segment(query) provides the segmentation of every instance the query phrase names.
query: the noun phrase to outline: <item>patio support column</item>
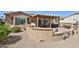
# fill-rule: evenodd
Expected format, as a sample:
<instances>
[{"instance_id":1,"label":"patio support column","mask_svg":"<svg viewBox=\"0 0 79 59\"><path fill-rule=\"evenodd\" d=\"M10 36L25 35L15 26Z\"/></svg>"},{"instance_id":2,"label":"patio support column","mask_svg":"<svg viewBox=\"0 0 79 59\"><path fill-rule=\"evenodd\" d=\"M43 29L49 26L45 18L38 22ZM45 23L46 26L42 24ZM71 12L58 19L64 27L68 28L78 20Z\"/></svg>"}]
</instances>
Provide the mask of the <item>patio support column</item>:
<instances>
[{"instance_id":1,"label":"patio support column","mask_svg":"<svg viewBox=\"0 0 79 59\"><path fill-rule=\"evenodd\" d=\"M28 24L27 19L26 17L25 22L25 24Z\"/></svg>"},{"instance_id":2,"label":"patio support column","mask_svg":"<svg viewBox=\"0 0 79 59\"><path fill-rule=\"evenodd\" d=\"M49 23L51 29L51 18L49 18L49 21L50 25Z\"/></svg>"},{"instance_id":3,"label":"patio support column","mask_svg":"<svg viewBox=\"0 0 79 59\"><path fill-rule=\"evenodd\" d=\"M58 19L58 25L60 22L60 20L58 16L57 21Z\"/></svg>"},{"instance_id":4,"label":"patio support column","mask_svg":"<svg viewBox=\"0 0 79 59\"><path fill-rule=\"evenodd\" d=\"M29 18L29 24L33 23L32 22L32 18Z\"/></svg>"},{"instance_id":5,"label":"patio support column","mask_svg":"<svg viewBox=\"0 0 79 59\"><path fill-rule=\"evenodd\" d=\"M13 25L15 25L15 16L13 19Z\"/></svg>"},{"instance_id":6,"label":"patio support column","mask_svg":"<svg viewBox=\"0 0 79 59\"><path fill-rule=\"evenodd\" d=\"M38 26L38 22L39 18L37 16L37 28Z\"/></svg>"}]
</instances>

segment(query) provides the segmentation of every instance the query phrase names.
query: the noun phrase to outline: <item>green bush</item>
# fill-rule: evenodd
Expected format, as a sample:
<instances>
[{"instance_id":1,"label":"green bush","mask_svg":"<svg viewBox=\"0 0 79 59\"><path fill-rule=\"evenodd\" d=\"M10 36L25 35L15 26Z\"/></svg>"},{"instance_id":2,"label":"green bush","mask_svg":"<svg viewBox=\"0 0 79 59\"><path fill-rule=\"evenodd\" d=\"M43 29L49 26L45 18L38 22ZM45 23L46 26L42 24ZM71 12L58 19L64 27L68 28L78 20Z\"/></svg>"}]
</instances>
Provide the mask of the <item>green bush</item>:
<instances>
[{"instance_id":1,"label":"green bush","mask_svg":"<svg viewBox=\"0 0 79 59\"><path fill-rule=\"evenodd\" d=\"M10 30L5 26L1 26L0 24L0 39L2 39L8 36L10 32Z\"/></svg>"},{"instance_id":2,"label":"green bush","mask_svg":"<svg viewBox=\"0 0 79 59\"><path fill-rule=\"evenodd\" d=\"M21 28L19 27L15 27L11 28L11 31L15 33L20 32L21 32Z\"/></svg>"}]
</instances>

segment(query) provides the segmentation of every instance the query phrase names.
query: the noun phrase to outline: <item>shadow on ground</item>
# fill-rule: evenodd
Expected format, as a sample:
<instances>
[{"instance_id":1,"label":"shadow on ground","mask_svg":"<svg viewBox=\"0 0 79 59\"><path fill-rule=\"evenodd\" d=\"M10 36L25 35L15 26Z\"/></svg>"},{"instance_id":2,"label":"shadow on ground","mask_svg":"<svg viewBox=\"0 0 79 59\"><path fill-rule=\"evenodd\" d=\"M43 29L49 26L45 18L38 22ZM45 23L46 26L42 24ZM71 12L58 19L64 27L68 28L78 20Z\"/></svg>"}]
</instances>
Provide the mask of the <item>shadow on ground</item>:
<instances>
[{"instance_id":1,"label":"shadow on ground","mask_svg":"<svg viewBox=\"0 0 79 59\"><path fill-rule=\"evenodd\" d=\"M7 45L14 44L21 40L22 38L22 36L18 35L20 36L10 36L6 38L5 39L0 41L0 46L2 46L5 45L3 46Z\"/></svg>"}]
</instances>

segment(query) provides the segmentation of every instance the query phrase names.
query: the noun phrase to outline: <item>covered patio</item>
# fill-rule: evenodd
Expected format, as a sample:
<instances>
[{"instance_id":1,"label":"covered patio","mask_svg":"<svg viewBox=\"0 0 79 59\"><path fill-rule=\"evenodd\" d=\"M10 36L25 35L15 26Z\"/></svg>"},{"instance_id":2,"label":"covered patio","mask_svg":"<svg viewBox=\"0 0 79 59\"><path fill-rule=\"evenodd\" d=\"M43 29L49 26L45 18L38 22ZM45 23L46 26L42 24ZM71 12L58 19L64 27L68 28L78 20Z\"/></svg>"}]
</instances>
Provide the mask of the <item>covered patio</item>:
<instances>
[{"instance_id":1,"label":"covered patio","mask_svg":"<svg viewBox=\"0 0 79 59\"><path fill-rule=\"evenodd\" d=\"M54 16L44 15L34 15L30 16L28 21L29 23L33 23L37 26L35 27L51 27L49 28L54 27L58 27L59 25L59 17L58 16Z\"/></svg>"}]
</instances>

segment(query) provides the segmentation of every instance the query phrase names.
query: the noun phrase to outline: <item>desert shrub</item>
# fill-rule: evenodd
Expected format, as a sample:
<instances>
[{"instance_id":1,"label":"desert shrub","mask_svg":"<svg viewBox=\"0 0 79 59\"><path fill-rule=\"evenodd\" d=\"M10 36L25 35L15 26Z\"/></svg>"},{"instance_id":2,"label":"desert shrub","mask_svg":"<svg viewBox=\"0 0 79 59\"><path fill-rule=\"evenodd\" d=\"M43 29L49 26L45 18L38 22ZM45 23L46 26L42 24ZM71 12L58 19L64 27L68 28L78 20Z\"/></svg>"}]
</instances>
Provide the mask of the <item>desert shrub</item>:
<instances>
[{"instance_id":1,"label":"desert shrub","mask_svg":"<svg viewBox=\"0 0 79 59\"><path fill-rule=\"evenodd\" d=\"M0 39L2 39L6 37L10 34L10 30L5 26L3 25L2 27L0 24Z\"/></svg>"},{"instance_id":2,"label":"desert shrub","mask_svg":"<svg viewBox=\"0 0 79 59\"><path fill-rule=\"evenodd\" d=\"M11 28L11 31L15 33L20 32L21 32L21 28L19 27L15 27Z\"/></svg>"},{"instance_id":3,"label":"desert shrub","mask_svg":"<svg viewBox=\"0 0 79 59\"><path fill-rule=\"evenodd\" d=\"M71 27L71 25L63 25L64 28L70 29Z\"/></svg>"}]
</instances>

